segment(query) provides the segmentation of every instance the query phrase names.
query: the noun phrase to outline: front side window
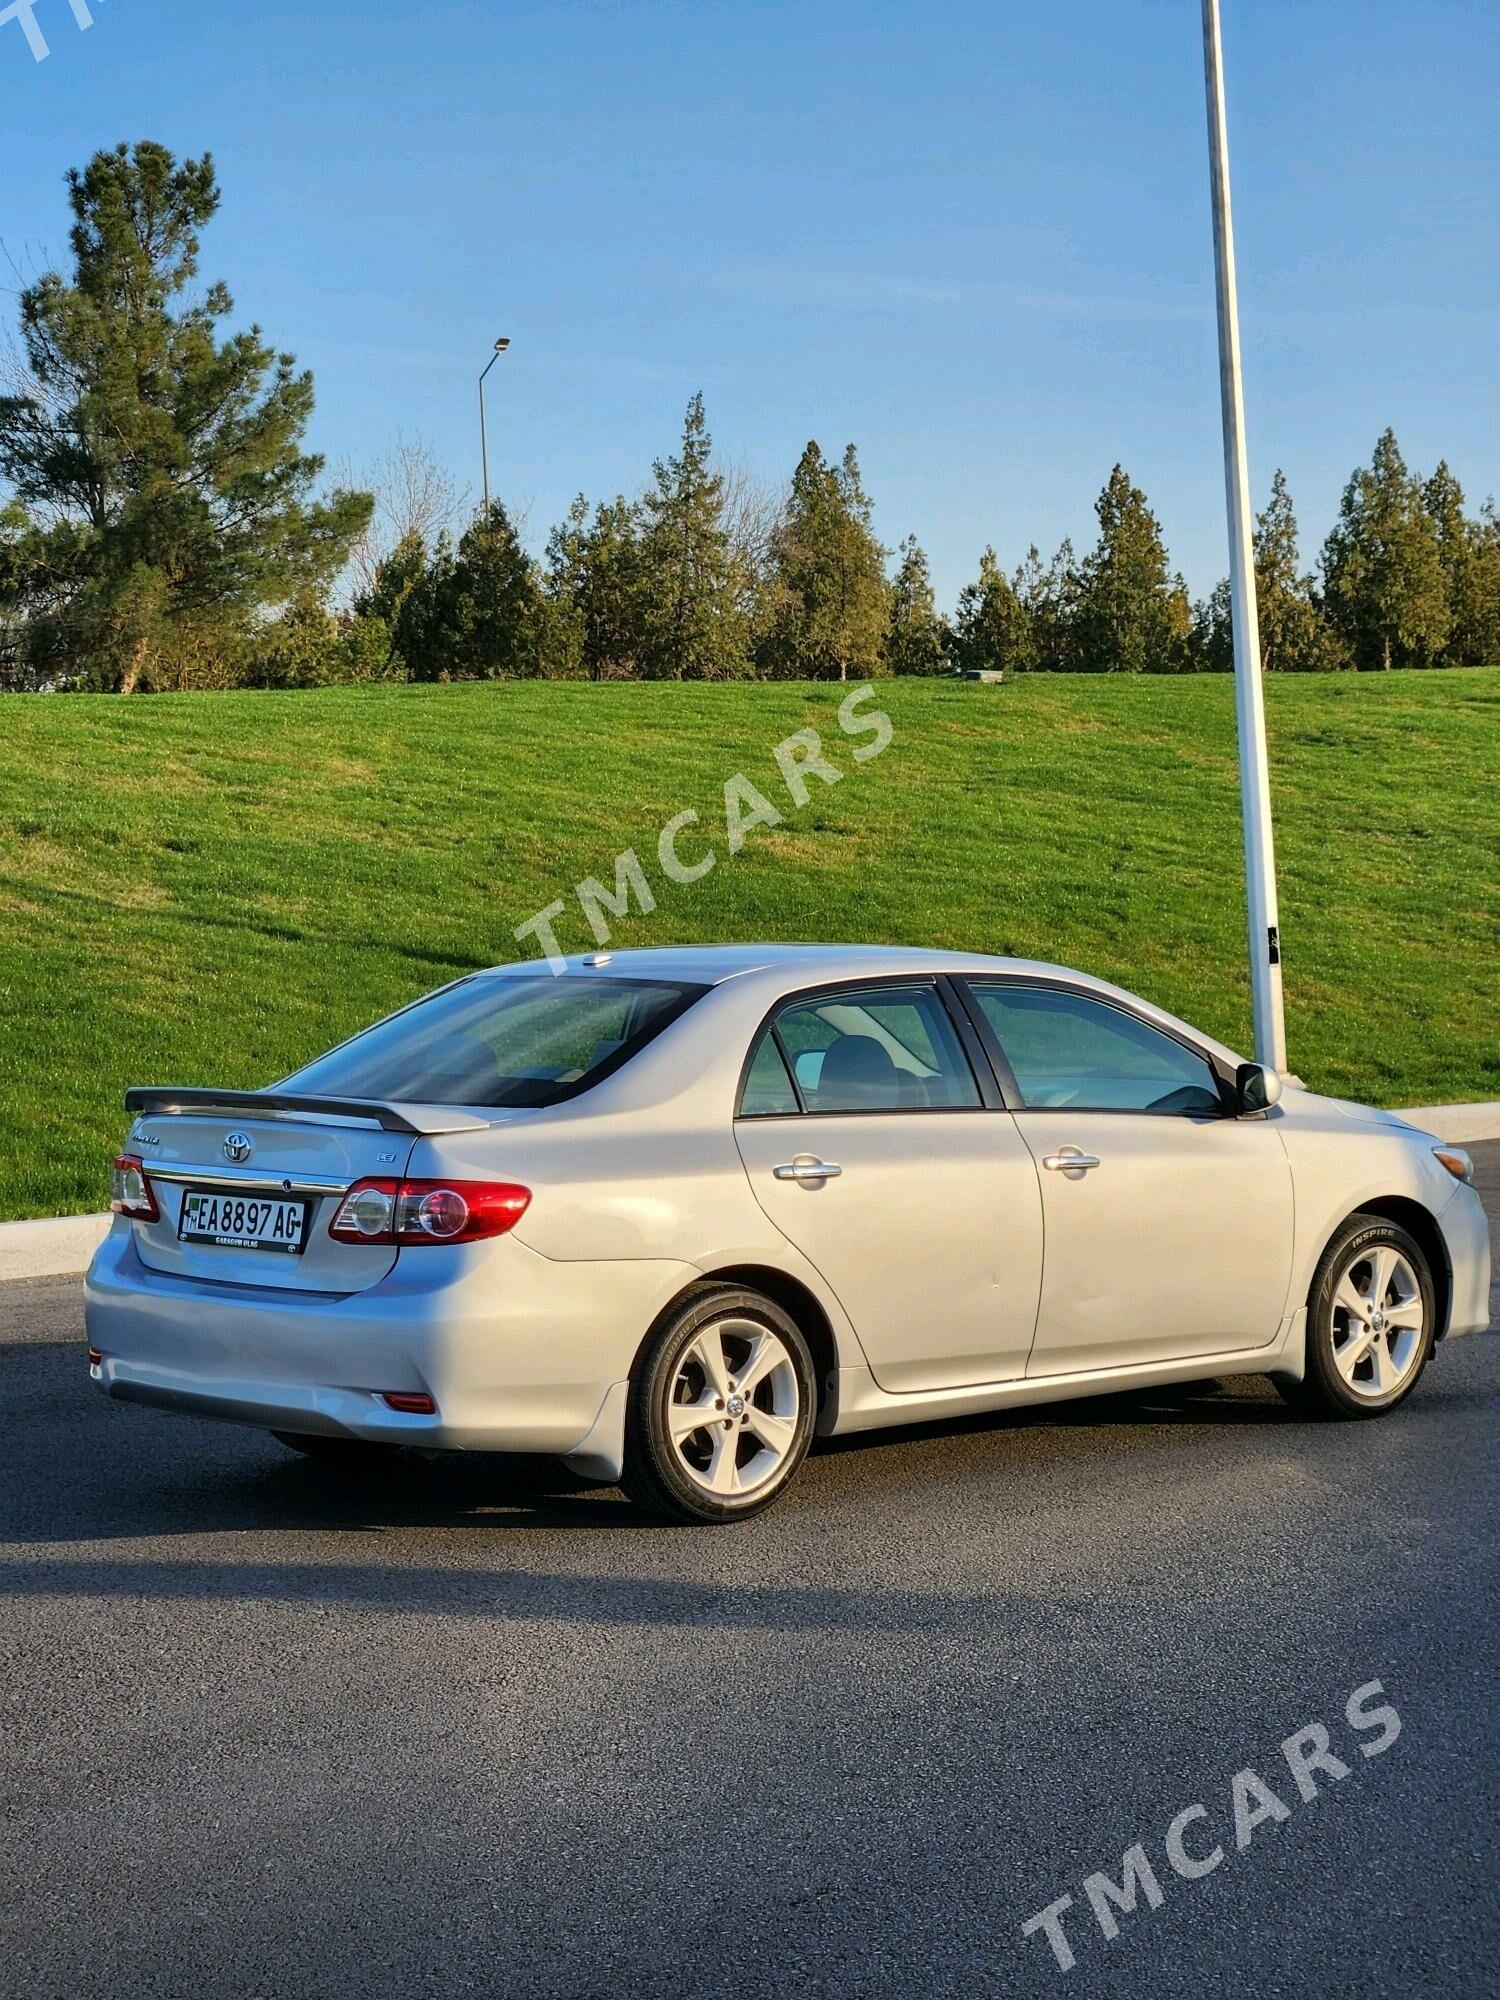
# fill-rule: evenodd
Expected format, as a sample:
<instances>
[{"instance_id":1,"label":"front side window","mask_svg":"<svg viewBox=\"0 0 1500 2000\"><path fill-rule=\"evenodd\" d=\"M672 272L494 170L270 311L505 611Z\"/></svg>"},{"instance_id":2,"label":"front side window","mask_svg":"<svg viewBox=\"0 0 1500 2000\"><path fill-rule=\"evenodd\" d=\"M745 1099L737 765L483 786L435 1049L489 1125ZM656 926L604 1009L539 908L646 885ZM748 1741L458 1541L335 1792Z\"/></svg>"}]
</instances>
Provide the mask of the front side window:
<instances>
[{"instance_id":1,"label":"front side window","mask_svg":"<svg viewBox=\"0 0 1500 2000\"><path fill-rule=\"evenodd\" d=\"M1155 1112L1187 1114L1220 1113L1223 1106L1216 1075L1209 1061L1166 1034L1106 1002L1072 991L970 980L969 986L1014 1072L1024 1108Z\"/></svg>"},{"instance_id":2,"label":"front side window","mask_svg":"<svg viewBox=\"0 0 1500 2000\"><path fill-rule=\"evenodd\" d=\"M978 1088L941 996L933 987L884 986L827 993L783 1009L765 1032L749 1069L741 1104L741 1116L767 1115L800 1107L785 1100L788 1067L802 1108L811 1113L969 1108L981 1104Z\"/></svg>"},{"instance_id":3,"label":"front side window","mask_svg":"<svg viewBox=\"0 0 1500 2000\"><path fill-rule=\"evenodd\" d=\"M481 975L439 992L380 1023L285 1079L282 1089L310 1094L481 1108L542 1107L575 1094L634 1056L706 990L703 986L666 982L560 977Z\"/></svg>"}]
</instances>

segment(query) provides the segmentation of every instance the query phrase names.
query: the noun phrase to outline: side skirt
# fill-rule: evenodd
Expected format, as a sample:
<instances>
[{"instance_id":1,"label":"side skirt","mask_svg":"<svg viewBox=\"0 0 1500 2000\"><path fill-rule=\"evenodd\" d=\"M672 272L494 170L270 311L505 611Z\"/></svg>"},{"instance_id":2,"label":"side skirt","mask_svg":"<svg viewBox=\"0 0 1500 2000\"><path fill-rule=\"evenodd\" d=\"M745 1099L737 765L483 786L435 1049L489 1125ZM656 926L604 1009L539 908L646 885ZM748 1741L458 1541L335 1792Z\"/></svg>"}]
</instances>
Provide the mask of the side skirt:
<instances>
[{"instance_id":1,"label":"side skirt","mask_svg":"<svg viewBox=\"0 0 1500 2000\"><path fill-rule=\"evenodd\" d=\"M1138 1367L1094 1371L927 1392L890 1393L879 1388L868 1366L841 1367L831 1378L831 1391L818 1425L820 1435L836 1435L1113 1393L1149 1386L1196 1381L1212 1376L1274 1374L1300 1380L1304 1372L1306 1307L1292 1313L1270 1347L1174 1359Z\"/></svg>"}]
</instances>

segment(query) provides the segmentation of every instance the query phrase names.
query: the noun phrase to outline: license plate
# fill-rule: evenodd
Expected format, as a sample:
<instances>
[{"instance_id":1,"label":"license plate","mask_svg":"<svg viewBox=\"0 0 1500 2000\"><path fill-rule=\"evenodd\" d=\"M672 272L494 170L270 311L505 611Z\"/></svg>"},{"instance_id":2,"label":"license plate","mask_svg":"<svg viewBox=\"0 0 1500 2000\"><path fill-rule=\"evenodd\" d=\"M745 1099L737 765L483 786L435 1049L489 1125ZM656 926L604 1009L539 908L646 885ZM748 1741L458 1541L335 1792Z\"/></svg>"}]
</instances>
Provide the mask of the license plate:
<instances>
[{"instance_id":1,"label":"license plate","mask_svg":"<svg viewBox=\"0 0 1500 2000\"><path fill-rule=\"evenodd\" d=\"M184 1196L178 1223L179 1240L187 1242L207 1243L222 1247L300 1254L304 1247L310 1205L306 1201L208 1191L189 1191Z\"/></svg>"}]
</instances>

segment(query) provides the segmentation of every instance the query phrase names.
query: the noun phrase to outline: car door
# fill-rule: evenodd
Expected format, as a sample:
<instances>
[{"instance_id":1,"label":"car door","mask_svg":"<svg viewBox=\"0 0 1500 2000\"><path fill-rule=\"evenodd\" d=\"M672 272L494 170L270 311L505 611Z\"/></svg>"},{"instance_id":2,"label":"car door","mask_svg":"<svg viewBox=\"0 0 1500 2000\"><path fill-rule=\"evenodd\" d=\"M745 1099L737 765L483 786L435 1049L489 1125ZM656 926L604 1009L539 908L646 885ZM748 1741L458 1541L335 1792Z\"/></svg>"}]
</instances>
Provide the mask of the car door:
<instances>
[{"instance_id":1,"label":"car door","mask_svg":"<svg viewBox=\"0 0 1500 2000\"><path fill-rule=\"evenodd\" d=\"M813 990L784 1001L764 1026L749 1057L735 1135L755 1195L770 1219L822 1274L854 1325L878 1385L890 1391L931 1390L1016 1379L1024 1374L1034 1330L1041 1275L1041 1205L1036 1166L1001 1101L973 1026L936 980L905 979Z\"/></svg>"},{"instance_id":2,"label":"car door","mask_svg":"<svg viewBox=\"0 0 1500 2000\"><path fill-rule=\"evenodd\" d=\"M1274 1125L1265 1116L1242 1118L1230 1113L1208 1054L1106 998L1059 983L976 977L962 983L1014 1107L1015 1123L1040 1169L1046 1248L1040 1308L1029 1377L1136 1366L1266 1346L1275 1340L1284 1316L1290 1277L1293 1211L1290 1166Z\"/></svg>"}]
</instances>

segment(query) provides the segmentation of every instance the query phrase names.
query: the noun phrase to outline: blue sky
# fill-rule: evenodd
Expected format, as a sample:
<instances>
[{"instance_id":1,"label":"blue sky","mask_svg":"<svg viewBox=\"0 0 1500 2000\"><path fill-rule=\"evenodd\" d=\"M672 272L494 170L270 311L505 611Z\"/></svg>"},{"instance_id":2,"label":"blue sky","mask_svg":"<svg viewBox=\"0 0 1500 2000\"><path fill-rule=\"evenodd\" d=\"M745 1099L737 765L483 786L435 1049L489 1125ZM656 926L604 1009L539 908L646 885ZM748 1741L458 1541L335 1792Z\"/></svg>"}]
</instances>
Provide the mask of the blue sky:
<instances>
[{"instance_id":1,"label":"blue sky","mask_svg":"<svg viewBox=\"0 0 1500 2000\"><path fill-rule=\"evenodd\" d=\"M403 430L424 436L478 489L474 378L497 331L515 341L491 378L494 481L540 539L575 491L634 490L701 386L720 448L769 477L783 477L810 435L834 449L856 439L886 541L917 532L948 604L991 541L1012 564L1030 541L1092 540L1092 501L1116 458L1147 491L1194 591L1208 588L1225 561L1197 0L1077 0L1071 8L970 1L557 0L533 6L462 1L90 0L96 24L81 34L67 0L33 0L51 52L36 64L15 21L0 25L0 239L23 264L65 252L64 171L102 144L142 137L216 155L225 203L205 242L204 269L317 375L316 449L360 465ZM1423 469L1447 454L1474 501L1500 488L1500 9L1487 0L1224 0L1253 478L1259 503L1277 463L1287 468L1310 558L1348 473L1387 422Z\"/></svg>"}]
</instances>

